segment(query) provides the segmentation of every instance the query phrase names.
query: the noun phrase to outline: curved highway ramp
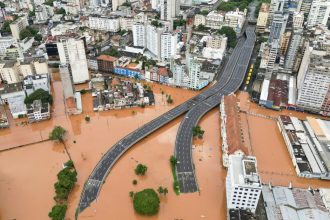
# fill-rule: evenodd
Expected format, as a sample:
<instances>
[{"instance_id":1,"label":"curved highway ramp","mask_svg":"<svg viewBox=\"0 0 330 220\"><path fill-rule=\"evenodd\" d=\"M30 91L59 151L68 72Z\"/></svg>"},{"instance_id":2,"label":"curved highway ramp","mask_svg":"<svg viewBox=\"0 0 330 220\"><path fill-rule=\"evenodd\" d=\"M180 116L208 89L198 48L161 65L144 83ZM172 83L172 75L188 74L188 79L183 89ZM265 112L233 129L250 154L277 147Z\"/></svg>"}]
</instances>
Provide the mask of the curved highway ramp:
<instances>
[{"instance_id":1,"label":"curved highway ramp","mask_svg":"<svg viewBox=\"0 0 330 220\"><path fill-rule=\"evenodd\" d=\"M87 207L96 199L107 176L118 159L130 148L136 143L153 132L175 119L203 101L219 92L219 85L225 86L222 80L217 79L217 82L214 86L191 99L174 108L132 132L120 140L107 151L102 157L90 175L85 183L80 199L77 209L77 215L81 212ZM224 72L222 75L218 73L218 76L229 75ZM237 45L242 45L242 42ZM226 68L228 65L226 63Z\"/></svg>"},{"instance_id":2,"label":"curved highway ramp","mask_svg":"<svg viewBox=\"0 0 330 220\"><path fill-rule=\"evenodd\" d=\"M192 157L192 142L193 138L192 131L193 127L196 126L201 117L212 109L220 104L221 96L229 94L238 90L244 79L252 53L256 39L253 27L249 26L246 30L246 38L244 42L239 42L226 66L226 67L220 81L226 83L223 85L219 84L217 85L218 91L212 96L202 101L191 109L185 116L180 125L177 134L174 154L179 162L176 167L176 171L179 183L180 191L182 193L189 193L198 191L198 186L195 174L195 169Z\"/></svg>"}]
</instances>

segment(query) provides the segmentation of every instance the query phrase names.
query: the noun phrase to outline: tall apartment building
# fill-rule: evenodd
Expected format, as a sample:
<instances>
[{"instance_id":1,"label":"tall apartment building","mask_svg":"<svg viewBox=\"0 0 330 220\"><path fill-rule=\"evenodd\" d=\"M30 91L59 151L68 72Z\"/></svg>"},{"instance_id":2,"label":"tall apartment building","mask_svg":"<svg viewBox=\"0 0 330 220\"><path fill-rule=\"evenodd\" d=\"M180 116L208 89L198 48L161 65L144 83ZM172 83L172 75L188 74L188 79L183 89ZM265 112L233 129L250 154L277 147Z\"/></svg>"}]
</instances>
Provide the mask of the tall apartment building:
<instances>
[{"instance_id":1,"label":"tall apartment building","mask_svg":"<svg viewBox=\"0 0 330 220\"><path fill-rule=\"evenodd\" d=\"M249 209L253 213L255 213L258 203L262 188L260 178L257 171L257 163L256 158L252 156L234 155L229 155L229 165L226 180L226 189L227 205L227 209L232 209L236 210L241 209L245 210Z\"/></svg>"},{"instance_id":2,"label":"tall apartment building","mask_svg":"<svg viewBox=\"0 0 330 220\"><path fill-rule=\"evenodd\" d=\"M307 18L311 7L311 5L313 1L314 0L301 0L300 2L299 0L300 8L299 6L300 10L300 12L301 12L305 15L303 16Z\"/></svg>"},{"instance_id":3,"label":"tall apartment building","mask_svg":"<svg viewBox=\"0 0 330 220\"><path fill-rule=\"evenodd\" d=\"M59 37L57 41L57 46L60 59L60 63L63 65L68 64L68 68L69 68L72 75L73 81L74 84L83 83L89 80L89 75L88 71L87 60L85 50L84 40L79 38L74 38L68 37L62 36L64 37Z\"/></svg>"},{"instance_id":4,"label":"tall apartment building","mask_svg":"<svg viewBox=\"0 0 330 220\"><path fill-rule=\"evenodd\" d=\"M145 29L146 29L144 24L142 23L135 23L132 28L133 36L133 45L137 47L144 47L146 46L146 42L145 35L146 37Z\"/></svg>"},{"instance_id":5,"label":"tall apartment building","mask_svg":"<svg viewBox=\"0 0 330 220\"><path fill-rule=\"evenodd\" d=\"M174 20L175 17L179 15L180 9L180 0L160 0L160 16L161 20L168 20L166 21Z\"/></svg>"},{"instance_id":6,"label":"tall apartment building","mask_svg":"<svg viewBox=\"0 0 330 220\"><path fill-rule=\"evenodd\" d=\"M28 21L26 16L22 16L24 17L20 17L12 23L10 25L11 32L13 37L17 40L21 39L20 38L19 36L20 32L28 26Z\"/></svg>"},{"instance_id":7,"label":"tall apartment building","mask_svg":"<svg viewBox=\"0 0 330 220\"><path fill-rule=\"evenodd\" d=\"M177 33L171 33L167 32L162 34L161 35L161 58L162 60L169 59L175 55L177 46L178 36L177 38Z\"/></svg>"},{"instance_id":8,"label":"tall apartment building","mask_svg":"<svg viewBox=\"0 0 330 220\"><path fill-rule=\"evenodd\" d=\"M206 21L205 26L214 29L220 29L223 24L224 19L224 15L222 13L215 11L211 11L206 17Z\"/></svg>"},{"instance_id":9,"label":"tall apartment building","mask_svg":"<svg viewBox=\"0 0 330 220\"><path fill-rule=\"evenodd\" d=\"M206 23L206 17L204 15L200 14L196 14L194 18L194 24L196 27L200 25L205 25Z\"/></svg>"},{"instance_id":10,"label":"tall apartment building","mask_svg":"<svg viewBox=\"0 0 330 220\"><path fill-rule=\"evenodd\" d=\"M120 6L125 2L127 1L124 0L111 0L112 8L113 11L117 11L119 6ZM102 4L105 5L109 4L110 0L101 0L105 3Z\"/></svg>"},{"instance_id":11,"label":"tall apartment building","mask_svg":"<svg viewBox=\"0 0 330 220\"><path fill-rule=\"evenodd\" d=\"M17 42L16 39L15 39L12 37L0 37L0 55L4 55L6 53L6 49Z\"/></svg>"},{"instance_id":12,"label":"tall apartment building","mask_svg":"<svg viewBox=\"0 0 330 220\"><path fill-rule=\"evenodd\" d=\"M285 63L284 68L288 70L292 71L295 61L298 51L300 44L302 39L303 31L302 29L298 30L294 30L293 33L292 38L291 36L290 42L287 53L286 52Z\"/></svg>"},{"instance_id":13,"label":"tall apartment building","mask_svg":"<svg viewBox=\"0 0 330 220\"><path fill-rule=\"evenodd\" d=\"M309 13L307 20L307 26L310 27L316 26L319 25L326 25L330 14L330 1L326 0L313 0Z\"/></svg>"},{"instance_id":14,"label":"tall apartment building","mask_svg":"<svg viewBox=\"0 0 330 220\"><path fill-rule=\"evenodd\" d=\"M112 16L112 17L91 16L89 16L89 17L89 28L102 31L117 32L120 30L120 21L119 17Z\"/></svg>"},{"instance_id":15,"label":"tall apartment building","mask_svg":"<svg viewBox=\"0 0 330 220\"><path fill-rule=\"evenodd\" d=\"M271 0L270 6L269 8L269 12L268 23L271 24L273 20L273 15L274 17L275 12L284 12L284 10L285 0Z\"/></svg>"},{"instance_id":16,"label":"tall apartment building","mask_svg":"<svg viewBox=\"0 0 330 220\"><path fill-rule=\"evenodd\" d=\"M199 90L203 88L208 85L208 80L202 79L201 69L202 65L202 63L195 57L189 57L189 55L187 59L188 63L188 73L189 79L188 84L188 88L196 90Z\"/></svg>"},{"instance_id":17,"label":"tall apartment building","mask_svg":"<svg viewBox=\"0 0 330 220\"><path fill-rule=\"evenodd\" d=\"M237 33L241 33L240 32L244 24L247 11L245 8L244 12L239 11L239 9L235 10L237 11L230 11L225 14L224 25L224 26L228 26L233 28Z\"/></svg>"},{"instance_id":18,"label":"tall apartment building","mask_svg":"<svg viewBox=\"0 0 330 220\"><path fill-rule=\"evenodd\" d=\"M173 83L175 86L184 87L188 87L189 78L187 74L186 64L182 63L180 59L177 60L171 60L171 70L173 74Z\"/></svg>"},{"instance_id":19,"label":"tall apartment building","mask_svg":"<svg viewBox=\"0 0 330 220\"><path fill-rule=\"evenodd\" d=\"M164 28L160 27L156 27L150 24L149 23L146 27L146 48L152 53L159 59L160 59L161 53L161 35L164 31Z\"/></svg>"},{"instance_id":20,"label":"tall apartment building","mask_svg":"<svg viewBox=\"0 0 330 220\"><path fill-rule=\"evenodd\" d=\"M280 48L279 55L281 56L285 56L287 52L289 45L291 37L293 33L292 29L289 29L283 33L281 37L280 44Z\"/></svg>"},{"instance_id":21,"label":"tall apartment building","mask_svg":"<svg viewBox=\"0 0 330 220\"><path fill-rule=\"evenodd\" d=\"M297 85L298 91L297 106L309 111L316 113L320 113L322 110L322 108L328 108L324 104L327 100L328 95L330 86L330 58L325 51L320 51L314 50L310 52L308 47L305 52L303 60L298 74L298 78Z\"/></svg>"},{"instance_id":22,"label":"tall apartment building","mask_svg":"<svg viewBox=\"0 0 330 220\"><path fill-rule=\"evenodd\" d=\"M286 26L288 18L288 14L285 14L279 11L278 11L274 13L273 18L271 25L270 30L269 42L272 42L274 40L279 40L282 34L284 33Z\"/></svg>"},{"instance_id":23,"label":"tall apartment building","mask_svg":"<svg viewBox=\"0 0 330 220\"><path fill-rule=\"evenodd\" d=\"M19 73L18 65L16 61L10 60L12 61L7 61L3 63L0 64L0 74L2 81L4 81L8 84L12 84L17 83L22 81L22 78Z\"/></svg>"},{"instance_id":24,"label":"tall apartment building","mask_svg":"<svg viewBox=\"0 0 330 220\"><path fill-rule=\"evenodd\" d=\"M304 16L303 12L294 12L293 17L293 23L292 25L294 29L301 29L303 25L304 21Z\"/></svg>"},{"instance_id":25,"label":"tall apartment building","mask_svg":"<svg viewBox=\"0 0 330 220\"><path fill-rule=\"evenodd\" d=\"M258 17L256 27L256 31L262 33L264 32L267 25L269 13L269 4L263 2L260 8Z\"/></svg>"},{"instance_id":26,"label":"tall apartment building","mask_svg":"<svg viewBox=\"0 0 330 220\"><path fill-rule=\"evenodd\" d=\"M46 7L47 6L41 5L40 5L36 7L35 10L36 23L45 23L47 20L49 16L48 17L48 13Z\"/></svg>"}]
</instances>

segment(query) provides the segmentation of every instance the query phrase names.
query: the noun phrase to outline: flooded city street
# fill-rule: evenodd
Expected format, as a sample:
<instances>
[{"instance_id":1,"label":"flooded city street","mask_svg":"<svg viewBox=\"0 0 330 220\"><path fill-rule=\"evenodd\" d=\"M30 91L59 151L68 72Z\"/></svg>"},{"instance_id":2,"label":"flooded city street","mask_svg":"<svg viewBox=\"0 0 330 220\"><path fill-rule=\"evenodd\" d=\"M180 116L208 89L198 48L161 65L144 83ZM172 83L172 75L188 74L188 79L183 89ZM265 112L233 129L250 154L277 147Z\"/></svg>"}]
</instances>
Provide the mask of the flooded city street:
<instances>
[{"instance_id":1,"label":"flooded city street","mask_svg":"<svg viewBox=\"0 0 330 220\"><path fill-rule=\"evenodd\" d=\"M44 220L55 203L53 198L55 194L53 185L56 180L56 175L62 168L62 164L68 160L62 145L47 140L49 133L55 125L60 125L68 130L66 142L78 172L78 182L69 198L69 205L66 218L73 220L83 185L94 167L103 154L117 141L132 131L184 101L197 94L197 92L164 86L156 84L150 84L155 94L156 105L143 108L135 108L95 113L92 109L92 101L91 94L83 94L83 114L74 116L67 116L64 111L61 82L53 81L53 88L55 92L53 113L51 120L33 124L24 124L22 119L18 120L11 119L11 128L0 130L0 150L18 147L18 148L0 152L0 219L23 219ZM175 120L141 141L125 154L115 165L107 178L98 198L92 205L80 214L79 219L104 220L105 216L111 219L226 219L226 205L225 182L226 170L222 167L221 156L219 113L219 108L215 108L201 119L200 126L205 132L203 140L194 140L193 155L200 193L175 195L172 189L173 179L168 158L173 154L176 133L182 118ZM294 169L283 140L277 128L276 121L247 114L247 124L253 151L258 161L258 167L263 182L288 186L290 180L295 187L324 187L329 186L329 182L317 180L309 180L296 177ZM170 192L165 196L160 196L161 202L159 214L153 217L141 217L134 212L129 192L151 187L155 189L160 186L167 187ZM275 116L282 113L304 117L303 113L287 112L279 112L263 109L256 105L245 101L242 105L247 111L270 116ZM138 162L148 166L147 176L139 177L134 174L134 169ZM166 94L171 95L174 101L172 105L166 104ZM247 94L241 93L238 98L247 100ZM85 115L90 115L91 121L87 123L84 119ZM132 185L132 179L137 179L138 185Z\"/></svg>"}]
</instances>

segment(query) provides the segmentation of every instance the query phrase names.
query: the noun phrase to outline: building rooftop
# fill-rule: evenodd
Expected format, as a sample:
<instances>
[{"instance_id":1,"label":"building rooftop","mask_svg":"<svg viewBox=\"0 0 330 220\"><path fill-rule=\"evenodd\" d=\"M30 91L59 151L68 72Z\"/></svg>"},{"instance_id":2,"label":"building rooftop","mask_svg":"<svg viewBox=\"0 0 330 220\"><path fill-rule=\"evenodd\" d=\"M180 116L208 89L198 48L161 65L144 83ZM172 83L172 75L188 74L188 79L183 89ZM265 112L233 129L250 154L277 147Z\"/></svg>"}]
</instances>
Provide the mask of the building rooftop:
<instances>
[{"instance_id":1,"label":"building rooftop","mask_svg":"<svg viewBox=\"0 0 330 220\"><path fill-rule=\"evenodd\" d=\"M262 191L266 209L268 220L298 219L301 220L315 219L320 220L326 220L330 219L330 215L326 208L318 191L311 191L304 189L299 189L295 188L291 189L286 187L270 187L266 185L262 187Z\"/></svg>"},{"instance_id":2,"label":"building rooftop","mask_svg":"<svg viewBox=\"0 0 330 220\"><path fill-rule=\"evenodd\" d=\"M20 81L19 83L7 84L2 87L0 87L0 95L5 94L21 91L23 90L22 84Z\"/></svg>"},{"instance_id":3,"label":"building rooftop","mask_svg":"<svg viewBox=\"0 0 330 220\"><path fill-rule=\"evenodd\" d=\"M118 60L118 58L111 56L103 54L99 56L98 55L97 60L102 60L112 62L114 62Z\"/></svg>"},{"instance_id":4,"label":"building rooftop","mask_svg":"<svg viewBox=\"0 0 330 220\"><path fill-rule=\"evenodd\" d=\"M230 161L230 167L232 168L231 177L233 179L233 183L237 185L249 187L250 186L256 187L261 186L260 180L259 176L257 172L257 165L256 158L252 156L229 155Z\"/></svg>"}]
</instances>

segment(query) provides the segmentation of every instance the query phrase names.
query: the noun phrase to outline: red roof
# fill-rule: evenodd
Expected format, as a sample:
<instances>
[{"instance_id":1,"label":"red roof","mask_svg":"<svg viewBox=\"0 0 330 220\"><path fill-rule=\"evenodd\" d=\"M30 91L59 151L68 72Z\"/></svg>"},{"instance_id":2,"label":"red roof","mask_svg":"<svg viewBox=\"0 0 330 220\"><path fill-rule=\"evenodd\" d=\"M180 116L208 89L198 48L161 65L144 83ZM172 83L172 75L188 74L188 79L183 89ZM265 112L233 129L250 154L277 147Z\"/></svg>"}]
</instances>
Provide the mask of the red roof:
<instances>
[{"instance_id":1,"label":"red roof","mask_svg":"<svg viewBox=\"0 0 330 220\"><path fill-rule=\"evenodd\" d=\"M97 60L101 60L105 61L114 62L117 60L118 60L118 58L103 54L104 55L99 55L101 56L97 57Z\"/></svg>"}]
</instances>

